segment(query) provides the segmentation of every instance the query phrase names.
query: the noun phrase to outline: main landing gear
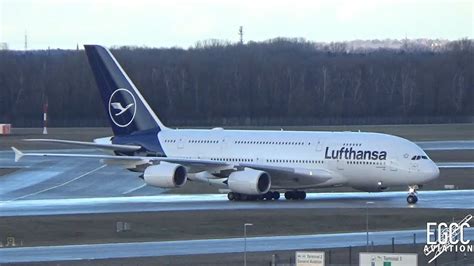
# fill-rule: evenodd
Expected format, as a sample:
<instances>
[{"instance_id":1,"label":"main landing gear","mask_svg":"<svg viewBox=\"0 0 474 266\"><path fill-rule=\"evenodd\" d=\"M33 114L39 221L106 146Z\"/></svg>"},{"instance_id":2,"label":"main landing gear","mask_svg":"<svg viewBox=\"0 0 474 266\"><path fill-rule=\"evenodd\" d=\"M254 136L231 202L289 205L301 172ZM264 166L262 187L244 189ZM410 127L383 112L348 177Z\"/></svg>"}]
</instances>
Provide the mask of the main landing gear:
<instances>
[{"instance_id":1,"label":"main landing gear","mask_svg":"<svg viewBox=\"0 0 474 266\"><path fill-rule=\"evenodd\" d=\"M417 193L418 186L416 185L412 185L414 186L409 186L409 190L407 198L407 202L410 204L416 204L418 200Z\"/></svg>"},{"instance_id":2,"label":"main landing gear","mask_svg":"<svg viewBox=\"0 0 474 266\"><path fill-rule=\"evenodd\" d=\"M294 191L289 191L285 192L285 198L288 200L302 200L306 199L306 192L302 191L297 191L298 190Z\"/></svg>"},{"instance_id":3,"label":"main landing gear","mask_svg":"<svg viewBox=\"0 0 474 266\"><path fill-rule=\"evenodd\" d=\"M277 191L270 191L262 195L251 195L233 192L229 192L227 196L229 201L250 201L265 200L269 201L270 200L278 200L280 197L280 193Z\"/></svg>"},{"instance_id":4,"label":"main landing gear","mask_svg":"<svg viewBox=\"0 0 474 266\"><path fill-rule=\"evenodd\" d=\"M227 196L229 201L253 201L264 200L268 201L273 200L278 200L280 197L280 193L277 191L270 191L262 195L251 195L234 192L229 192ZM296 191L287 191L284 193L285 199L290 200L302 200L306 199L306 192L302 191L294 190Z\"/></svg>"}]
</instances>

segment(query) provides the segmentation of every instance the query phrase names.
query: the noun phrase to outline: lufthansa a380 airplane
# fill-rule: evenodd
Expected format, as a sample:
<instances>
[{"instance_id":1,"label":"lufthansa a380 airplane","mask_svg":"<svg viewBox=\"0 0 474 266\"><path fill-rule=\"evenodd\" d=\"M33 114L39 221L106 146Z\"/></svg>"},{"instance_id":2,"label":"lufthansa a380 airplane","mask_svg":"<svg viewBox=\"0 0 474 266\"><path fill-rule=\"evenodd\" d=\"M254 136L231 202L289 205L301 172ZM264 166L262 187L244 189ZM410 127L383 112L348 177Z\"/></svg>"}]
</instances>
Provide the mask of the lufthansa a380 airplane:
<instances>
[{"instance_id":1,"label":"lufthansa a380 airplane","mask_svg":"<svg viewBox=\"0 0 474 266\"><path fill-rule=\"evenodd\" d=\"M345 186L368 192L383 191L392 186L409 186L407 202L413 204L417 202L417 190L419 186L439 176L439 169L420 147L405 139L387 134L352 132L308 132L286 131L232 130L217 128L209 130L185 129L171 129L164 126L111 53L104 47L96 45L86 45L85 50L99 89L114 133L113 137L97 139L93 142L83 142L51 139L32 140L80 145L98 148L112 152L108 155L33 153L23 153L12 147L15 152L15 161L24 156L37 156L94 158L101 159L104 164L120 164L130 170L143 173L139 176L149 185L164 188L174 188L184 186L188 180L203 182L229 189L228 200L278 199L283 191L286 199L305 199L307 189Z\"/></svg>"}]
</instances>

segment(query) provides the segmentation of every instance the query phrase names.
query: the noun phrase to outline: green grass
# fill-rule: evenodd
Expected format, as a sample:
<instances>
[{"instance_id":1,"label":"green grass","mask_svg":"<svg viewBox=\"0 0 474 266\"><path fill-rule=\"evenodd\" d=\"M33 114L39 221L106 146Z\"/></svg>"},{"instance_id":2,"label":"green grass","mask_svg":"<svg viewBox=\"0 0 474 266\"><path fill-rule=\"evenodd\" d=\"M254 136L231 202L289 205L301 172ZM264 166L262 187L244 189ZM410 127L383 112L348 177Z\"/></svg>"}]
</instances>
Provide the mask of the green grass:
<instances>
[{"instance_id":1,"label":"green grass","mask_svg":"<svg viewBox=\"0 0 474 266\"><path fill-rule=\"evenodd\" d=\"M56 245L98 243L155 241L197 239L241 237L243 223L251 221L254 225L248 236L260 236L314 234L360 231L365 231L365 210L357 209L279 209L277 210L236 210L169 212L125 213L107 214L75 215L16 217L6 217L0 218L0 239L5 239L9 236L13 236L25 246ZM448 210L412 209L371 209L370 214L370 229L376 231L387 230L424 228L427 221L449 221L462 218L469 213L463 210ZM117 233L115 226L117 221L130 222L132 230L128 232Z\"/></svg>"}]
</instances>

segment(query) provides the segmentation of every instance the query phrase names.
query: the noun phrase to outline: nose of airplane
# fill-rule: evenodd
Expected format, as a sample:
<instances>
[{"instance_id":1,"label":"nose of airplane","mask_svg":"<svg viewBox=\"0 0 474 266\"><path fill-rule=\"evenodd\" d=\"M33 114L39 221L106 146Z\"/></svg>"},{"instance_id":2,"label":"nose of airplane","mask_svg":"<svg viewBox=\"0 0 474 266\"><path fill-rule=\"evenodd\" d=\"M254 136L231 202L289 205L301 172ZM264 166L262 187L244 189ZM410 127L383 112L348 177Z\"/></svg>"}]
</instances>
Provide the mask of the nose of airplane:
<instances>
[{"instance_id":1,"label":"nose of airplane","mask_svg":"<svg viewBox=\"0 0 474 266\"><path fill-rule=\"evenodd\" d=\"M423 172L424 174L424 175L425 182L433 180L439 177L440 172L438 167L433 161L429 161L426 166Z\"/></svg>"}]
</instances>

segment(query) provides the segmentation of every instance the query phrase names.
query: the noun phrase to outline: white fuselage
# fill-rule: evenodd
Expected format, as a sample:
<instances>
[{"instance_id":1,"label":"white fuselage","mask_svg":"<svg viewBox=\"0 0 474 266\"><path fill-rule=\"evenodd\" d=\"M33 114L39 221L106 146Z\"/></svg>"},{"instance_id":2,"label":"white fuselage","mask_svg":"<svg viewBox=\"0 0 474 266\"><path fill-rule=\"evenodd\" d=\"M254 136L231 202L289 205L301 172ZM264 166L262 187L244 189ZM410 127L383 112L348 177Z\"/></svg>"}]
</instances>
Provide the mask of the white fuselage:
<instances>
[{"instance_id":1,"label":"white fuselage","mask_svg":"<svg viewBox=\"0 0 474 266\"><path fill-rule=\"evenodd\" d=\"M348 186L367 191L380 191L389 186L422 184L437 177L440 172L436 166L417 145L405 139L395 136L377 133L343 132L268 131L250 130L224 130L219 128L210 130L170 130L162 131L158 134L158 138L166 155L190 159L203 159L227 162L231 164L254 164L310 170L323 169L331 171L336 177L327 182L315 185L300 183L288 176L290 182L281 184L275 187L290 188L303 188L337 186ZM418 160L411 160L416 156L420 156Z\"/></svg>"}]
</instances>

